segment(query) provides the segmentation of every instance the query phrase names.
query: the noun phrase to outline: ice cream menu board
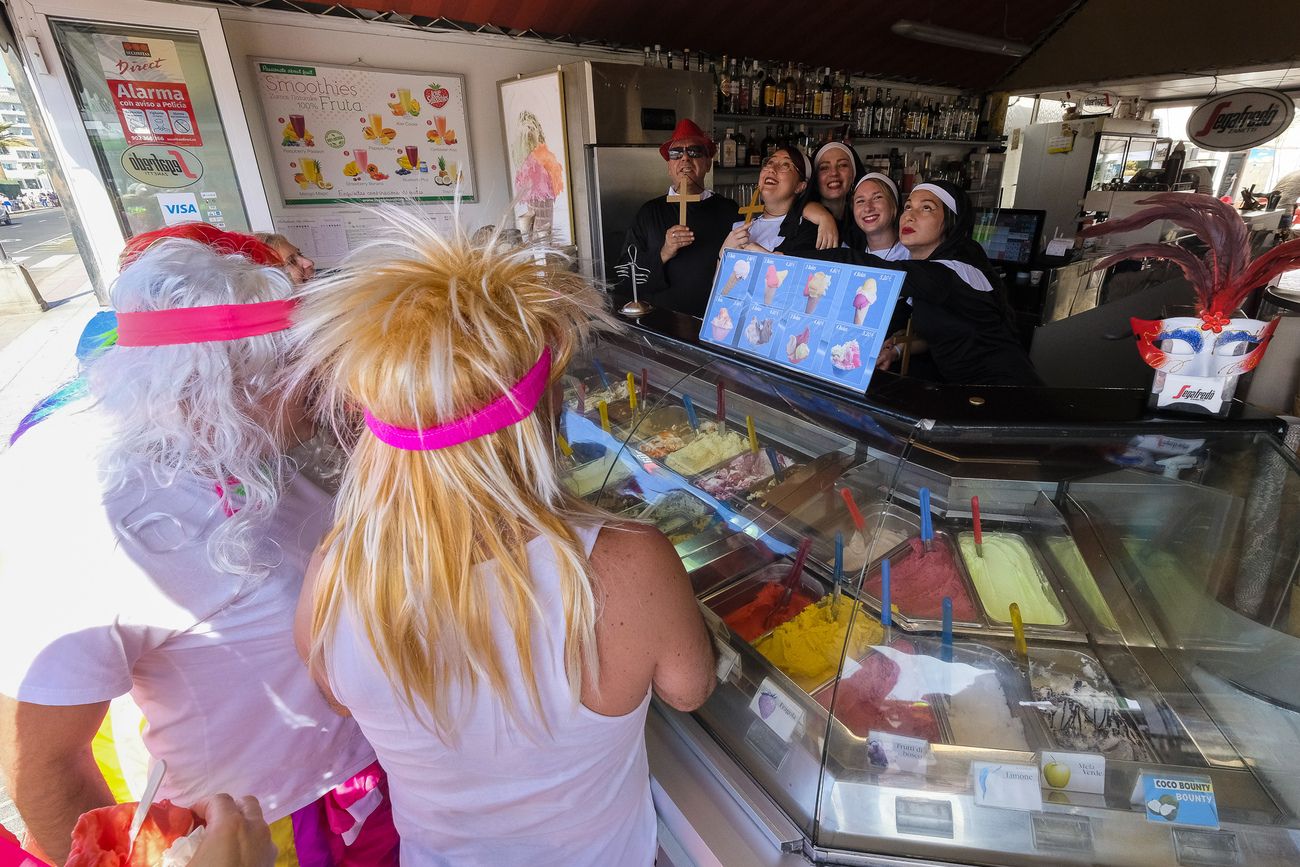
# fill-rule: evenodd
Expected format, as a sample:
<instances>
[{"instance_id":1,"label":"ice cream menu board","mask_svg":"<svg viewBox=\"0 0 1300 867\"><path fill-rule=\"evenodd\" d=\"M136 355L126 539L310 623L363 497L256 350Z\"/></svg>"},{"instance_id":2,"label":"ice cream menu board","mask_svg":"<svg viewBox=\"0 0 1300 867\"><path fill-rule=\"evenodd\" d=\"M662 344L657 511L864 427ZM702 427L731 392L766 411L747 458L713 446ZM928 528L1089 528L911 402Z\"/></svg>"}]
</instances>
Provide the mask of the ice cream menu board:
<instances>
[{"instance_id":1,"label":"ice cream menu board","mask_svg":"<svg viewBox=\"0 0 1300 867\"><path fill-rule=\"evenodd\" d=\"M724 249L704 319L702 339L856 391L865 391L887 333L888 325L905 277L902 272L815 260Z\"/></svg>"},{"instance_id":2,"label":"ice cream menu board","mask_svg":"<svg viewBox=\"0 0 1300 867\"><path fill-rule=\"evenodd\" d=\"M421 202L475 200L463 77L451 74L394 71L257 59L254 69L275 163L275 172L285 205L313 205L344 202L392 200Z\"/></svg>"}]
</instances>

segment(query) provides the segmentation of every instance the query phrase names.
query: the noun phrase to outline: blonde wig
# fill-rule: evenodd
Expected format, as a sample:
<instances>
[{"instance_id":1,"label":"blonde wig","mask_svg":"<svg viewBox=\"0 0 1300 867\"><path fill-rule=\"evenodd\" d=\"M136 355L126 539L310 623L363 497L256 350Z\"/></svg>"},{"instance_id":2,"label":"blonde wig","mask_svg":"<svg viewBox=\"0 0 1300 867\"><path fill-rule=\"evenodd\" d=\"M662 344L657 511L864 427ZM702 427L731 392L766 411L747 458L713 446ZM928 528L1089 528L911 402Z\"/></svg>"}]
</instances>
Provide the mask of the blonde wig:
<instances>
[{"instance_id":1,"label":"blonde wig","mask_svg":"<svg viewBox=\"0 0 1300 867\"><path fill-rule=\"evenodd\" d=\"M337 499L335 525L324 540L312 619L312 661L322 672L333 632L345 614L363 629L379 662L405 703L445 742L456 742L451 696L490 688L517 723L525 718L510 699L508 671L491 629L494 608L504 613L533 709L542 712L530 651L539 610L524 545L538 537L548 540L558 565L564 609L565 665L575 703L596 674L595 605L587 558L572 525L599 518L567 492L557 477L554 389L549 387L532 415L497 432L441 450L404 451L385 444L363 429L351 451ZM462 418L507 392L550 346L553 358L551 384L594 332L615 327L599 292L584 279L529 249L507 249L496 241L476 246L461 232L445 236L421 219L395 209L383 209L390 235L355 252L337 273L305 288L297 315L301 378L316 378L323 407L336 427L354 427L360 409L402 428L426 428Z\"/></svg>"}]
</instances>

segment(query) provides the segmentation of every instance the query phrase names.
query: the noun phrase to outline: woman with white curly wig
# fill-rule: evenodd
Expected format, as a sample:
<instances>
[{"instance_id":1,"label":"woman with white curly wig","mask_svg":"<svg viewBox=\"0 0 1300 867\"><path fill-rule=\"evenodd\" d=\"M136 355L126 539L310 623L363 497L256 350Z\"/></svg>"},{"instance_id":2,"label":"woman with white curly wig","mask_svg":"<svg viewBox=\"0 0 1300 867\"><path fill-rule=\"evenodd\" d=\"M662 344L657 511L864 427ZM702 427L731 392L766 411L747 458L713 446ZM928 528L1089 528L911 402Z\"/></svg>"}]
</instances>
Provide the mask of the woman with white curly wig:
<instances>
[{"instance_id":1,"label":"woman with white curly wig","mask_svg":"<svg viewBox=\"0 0 1300 867\"><path fill-rule=\"evenodd\" d=\"M353 722L333 712L297 658L292 640L292 617L309 554L329 523L331 498L295 472L285 453L312 433L300 401L283 400L277 377L285 363L292 288L275 252L254 238L191 223L132 239L111 294L118 316L117 343L89 362L87 395L25 433L0 461L0 587L0 765L33 841L53 863L64 863L78 815L114 802L91 747L110 701L129 692L149 724L143 739L153 760L167 763L159 796L187 806L221 791L258 798L283 854L306 864L396 864L396 845L375 755Z\"/></svg>"}]
</instances>

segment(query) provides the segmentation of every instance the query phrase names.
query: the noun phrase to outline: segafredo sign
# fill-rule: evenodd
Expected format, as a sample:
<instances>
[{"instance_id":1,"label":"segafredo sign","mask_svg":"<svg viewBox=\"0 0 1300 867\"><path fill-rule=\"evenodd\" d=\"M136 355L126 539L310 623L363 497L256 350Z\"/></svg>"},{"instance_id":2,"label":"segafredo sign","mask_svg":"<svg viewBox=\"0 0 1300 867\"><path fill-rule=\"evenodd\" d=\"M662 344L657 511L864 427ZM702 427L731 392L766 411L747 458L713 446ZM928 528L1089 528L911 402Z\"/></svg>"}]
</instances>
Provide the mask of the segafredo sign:
<instances>
[{"instance_id":1,"label":"segafredo sign","mask_svg":"<svg viewBox=\"0 0 1300 867\"><path fill-rule=\"evenodd\" d=\"M1295 105L1291 97L1273 90L1250 88L1213 96L1198 106L1189 119L1187 133L1190 140L1202 148L1219 151L1234 151L1247 149L1271 140L1288 128L1295 114Z\"/></svg>"}]
</instances>

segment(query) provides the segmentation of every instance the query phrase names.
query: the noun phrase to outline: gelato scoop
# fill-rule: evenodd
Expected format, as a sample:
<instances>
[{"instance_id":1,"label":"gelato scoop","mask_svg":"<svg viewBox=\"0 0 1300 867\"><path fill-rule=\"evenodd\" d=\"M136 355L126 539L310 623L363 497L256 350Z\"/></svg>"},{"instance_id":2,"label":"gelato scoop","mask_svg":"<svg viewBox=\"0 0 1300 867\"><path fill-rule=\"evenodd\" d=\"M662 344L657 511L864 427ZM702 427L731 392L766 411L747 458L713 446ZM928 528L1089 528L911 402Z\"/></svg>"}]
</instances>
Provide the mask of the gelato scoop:
<instances>
[{"instance_id":1,"label":"gelato scoop","mask_svg":"<svg viewBox=\"0 0 1300 867\"><path fill-rule=\"evenodd\" d=\"M877 301L877 284L875 278L867 278L862 285L856 291L852 303L854 310L854 323L862 326L870 306Z\"/></svg>"},{"instance_id":2,"label":"gelato scoop","mask_svg":"<svg viewBox=\"0 0 1300 867\"><path fill-rule=\"evenodd\" d=\"M749 260L743 258L737 260L727 281L724 285L722 294L725 296L729 295L739 281L744 279L749 276L751 264Z\"/></svg>"},{"instance_id":3,"label":"gelato scoop","mask_svg":"<svg viewBox=\"0 0 1300 867\"><path fill-rule=\"evenodd\" d=\"M769 264L765 273L765 288L764 303L769 305L772 304L777 290L782 284L789 270L784 270L778 271L774 264Z\"/></svg>"},{"instance_id":4,"label":"gelato scoop","mask_svg":"<svg viewBox=\"0 0 1300 867\"><path fill-rule=\"evenodd\" d=\"M917 668L908 664L908 655L892 647L890 653L871 652L852 675L842 678L835 690L829 687L818 692L816 701L833 711L834 716L856 735L865 739L873 731L897 734L933 742L939 738L938 725L933 711L923 696L927 691Z\"/></svg>"},{"instance_id":5,"label":"gelato scoop","mask_svg":"<svg viewBox=\"0 0 1300 867\"><path fill-rule=\"evenodd\" d=\"M829 286L830 278L828 274L819 271L810 276L803 290L803 295L807 299L805 313L812 313L818 302L826 293Z\"/></svg>"},{"instance_id":6,"label":"gelato scoop","mask_svg":"<svg viewBox=\"0 0 1300 867\"><path fill-rule=\"evenodd\" d=\"M669 468L682 475L695 475L737 455L749 449L748 439L733 431L720 431L715 429L706 433L702 433L685 446L669 455L664 462Z\"/></svg>"},{"instance_id":7,"label":"gelato scoop","mask_svg":"<svg viewBox=\"0 0 1300 867\"><path fill-rule=\"evenodd\" d=\"M756 317L751 317L750 322L746 327L744 334L746 339L755 346L765 345L770 341L773 335L773 320L768 318L761 320Z\"/></svg>"},{"instance_id":8,"label":"gelato scoop","mask_svg":"<svg viewBox=\"0 0 1300 867\"><path fill-rule=\"evenodd\" d=\"M729 335L734 327L734 323L730 315L728 308L722 307L717 315L710 320L710 324L713 338L719 341L725 340Z\"/></svg>"},{"instance_id":9,"label":"gelato scoop","mask_svg":"<svg viewBox=\"0 0 1300 867\"><path fill-rule=\"evenodd\" d=\"M832 346L830 351L832 364L836 369L848 371L859 369L862 365L860 347L856 339L851 339L842 344Z\"/></svg>"},{"instance_id":10,"label":"gelato scoop","mask_svg":"<svg viewBox=\"0 0 1300 867\"><path fill-rule=\"evenodd\" d=\"M741 454L697 482L697 487L714 496L720 498L745 493L776 473L765 449L758 452L749 452ZM782 470L792 466L793 461L786 456L777 454L777 461Z\"/></svg>"},{"instance_id":11,"label":"gelato scoop","mask_svg":"<svg viewBox=\"0 0 1300 867\"><path fill-rule=\"evenodd\" d=\"M910 540L908 553L891 562L891 606L906 616L936 620L942 618L942 600L945 596L952 599L954 620L965 622L980 622L957 565L947 545L938 540L933 541L930 551L926 551L920 539L914 537ZM877 568L867 579L864 590L879 599L882 591L882 572ZM988 533L984 535L986 549Z\"/></svg>"}]
</instances>

